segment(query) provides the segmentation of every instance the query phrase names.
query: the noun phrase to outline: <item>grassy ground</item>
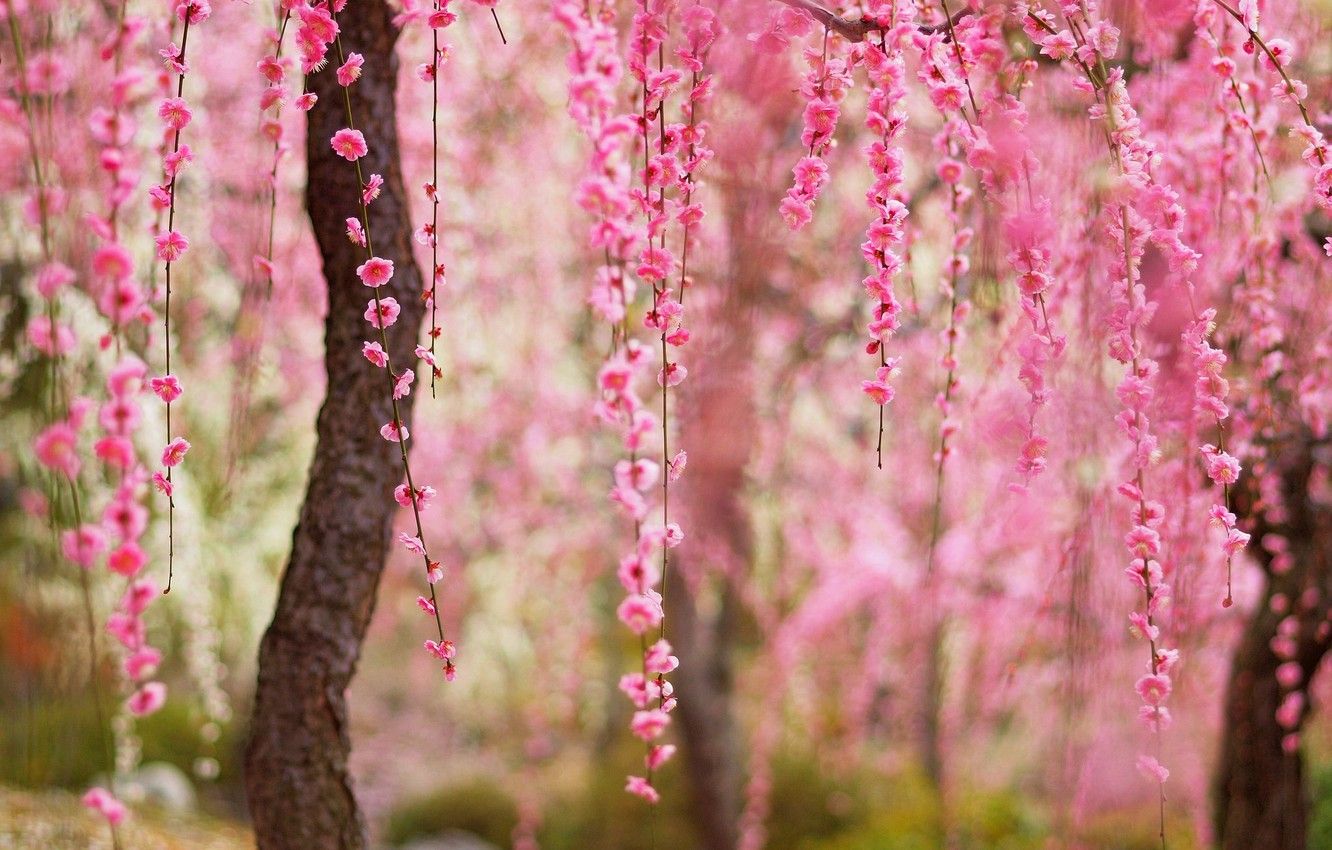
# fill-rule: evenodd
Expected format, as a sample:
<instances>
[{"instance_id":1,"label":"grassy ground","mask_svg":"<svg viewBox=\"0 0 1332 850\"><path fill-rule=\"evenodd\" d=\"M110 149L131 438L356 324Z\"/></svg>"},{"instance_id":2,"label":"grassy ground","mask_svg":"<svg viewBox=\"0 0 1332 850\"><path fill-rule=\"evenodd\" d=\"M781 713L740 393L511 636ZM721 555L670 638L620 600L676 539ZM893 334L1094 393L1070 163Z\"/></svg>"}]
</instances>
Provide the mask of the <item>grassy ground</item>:
<instances>
[{"instance_id":1,"label":"grassy ground","mask_svg":"<svg viewBox=\"0 0 1332 850\"><path fill-rule=\"evenodd\" d=\"M104 820L81 805L76 795L58 791L30 792L0 787L0 849L10 850L111 850L112 844L109 830ZM135 811L119 830L122 849L131 850L252 850L254 844L250 831L237 825L204 817L170 815L145 809Z\"/></svg>"}]
</instances>

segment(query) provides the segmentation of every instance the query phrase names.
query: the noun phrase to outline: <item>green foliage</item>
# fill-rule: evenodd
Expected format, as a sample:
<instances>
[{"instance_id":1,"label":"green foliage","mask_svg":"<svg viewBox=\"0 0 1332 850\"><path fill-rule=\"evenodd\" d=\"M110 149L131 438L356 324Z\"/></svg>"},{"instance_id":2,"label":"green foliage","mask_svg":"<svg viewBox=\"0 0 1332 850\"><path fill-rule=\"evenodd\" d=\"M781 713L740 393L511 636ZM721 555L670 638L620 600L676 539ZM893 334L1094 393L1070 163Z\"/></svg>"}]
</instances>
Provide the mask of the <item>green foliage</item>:
<instances>
[{"instance_id":1,"label":"green foliage","mask_svg":"<svg viewBox=\"0 0 1332 850\"><path fill-rule=\"evenodd\" d=\"M406 803L390 814L387 837L392 844L399 845L415 839L454 830L470 833L503 848L512 844L512 832L518 821L517 807L511 796L490 778L479 778L472 781L454 784Z\"/></svg>"},{"instance_id":2,"label":"green foliage","mask_svg":"<svg viewBox=\"0 0 1332 850\"><path fill-rule=\"evenodd\" d=\"M685 850L698 846L688 812L688 789L679 757L653 779L662 796L662 801L654 808L623 790L628 774L642 772L644 750L642 744L621 735L611 749L596 761L585 783L548 809L540 836L542 850L583 850L587 848L614 848L618 850L651 850L655 847Z\"/></svg>"},{"instance_id":3,"label":"green foliage","mask_svg":"<svg viewBox=\"0 0 1332 850\"><path fill-rule=\"evenodd\" d=\"M1332 850L1332 761L1311 765L1307 775L1312 800L1311 813L1308 832L1308 850Z\"/></svg>"}]
</instances>

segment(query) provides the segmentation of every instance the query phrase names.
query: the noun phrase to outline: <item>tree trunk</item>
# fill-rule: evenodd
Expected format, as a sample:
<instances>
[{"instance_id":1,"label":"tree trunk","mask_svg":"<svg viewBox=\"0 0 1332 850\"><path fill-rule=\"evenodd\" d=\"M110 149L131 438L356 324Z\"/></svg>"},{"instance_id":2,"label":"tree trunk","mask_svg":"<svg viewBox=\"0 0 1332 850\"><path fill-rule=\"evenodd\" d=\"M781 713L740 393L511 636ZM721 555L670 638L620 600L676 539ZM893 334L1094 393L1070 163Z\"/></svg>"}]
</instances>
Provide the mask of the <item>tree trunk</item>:
<instances>
[{"instance_id":1,"label":"tree trunk","mask_svg":"<svg viewBox=\"0 0 1332 850\"><path fill-rule=\"evenodd\" d=\"M260 647L257 691L245 763L246 790L260 850L366 847L366 824L358 808L348 772L349 740L346 694L374 606L397 507L390 494L402 475L399 448L379 436L379 427L392 419L386 375L362 358L361 343L373 331L363 317L369 293L354 274L365 253L345 236L345 219L358 213L360 188L353 165L333 153L328 140L347 123L343 92L330 69L306 79L320 100L309 114L307 206L319 248L329 295L326 334L327 395L317 420L317 443L307 489L274 616ZM364 76L349 90L355 122L367 139L370 153L360 162L365 176L378 172L385 179L381 196L371 205L370 228L377 255L393 261L397 272L381 294L395 296L403 310L388 334L390 356L399 364L415 363L413 350L424 313L420 273L412 259L409 214L399 166L394 94L397 65L392 48L397 36L384 0L360 0L341 19L343 50L365 55ZM404 420L409 422L413 395L399 402Z\"/></svg>"},{"instance_id":2,"label":"tree trunk","mask_svg":"<svg viewBox=\"0 0 1332 850\"><path fill-rule=\"evenodd\" d=\"M1301 729L1310 709L1308 700L1311 679L1332 642L1327 620L1332 601L1332 505L1316 499L1309 486L1314 467L1325 466L1327 459L1316 456L1327 449L1301 438L1283 444L1271 461L1281 486L1278 505L1268 504L1254 492L1256 482L1251 477L1236 492L1236 514L1251 519L1253 538L1251 550L1268 575L1265 590L1236 650L1226 696L1222 746L1214 783L1216 839L1221 850L1305 850L1309 803L1300 748L1285 749L1282 740ZM1277 680L1276 669L1282 662L1271 647L1282 621L1292 615L1299 627L1288 635L1296 641L1293 659L1301 667L1305 704L1291 728L1281 726L1275 714L1289 691ZM1273 570L1274 555L1260 544L1267 534L1281 535L1289 544L1289 568ZM1289 611L1275 614L1271 600L1279 595L1289 602Z\"/></svg>"}]
</instances>

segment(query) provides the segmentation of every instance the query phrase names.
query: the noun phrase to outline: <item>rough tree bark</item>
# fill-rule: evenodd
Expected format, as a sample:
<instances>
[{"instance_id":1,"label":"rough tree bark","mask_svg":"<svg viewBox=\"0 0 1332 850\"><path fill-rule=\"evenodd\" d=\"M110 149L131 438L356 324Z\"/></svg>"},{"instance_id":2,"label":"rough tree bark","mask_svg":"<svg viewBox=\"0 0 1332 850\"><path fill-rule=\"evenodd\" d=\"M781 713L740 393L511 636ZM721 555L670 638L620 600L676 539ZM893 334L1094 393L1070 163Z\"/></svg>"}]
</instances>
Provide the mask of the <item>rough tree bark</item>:
<instances>
[{"instance_id":1,"label":"rough tree bark","mask_svg":"<svg viewBox=\"0 0 1332 850\"><path fill-rule=\"evenodd\" d=\"M1286 615L1273 613L1272 598L1283 595L1298 623L1295 660L1301 665L1305 691L1332 643L1332 633L1327 624L1332 605L1332 504L1310 484L1316 468L1327 469L1329 446L1299 437L1284 441L1271 461L1282 485L1279 504L1268 504L1255 491L1255 479L1247 477L1235 494L1237 515L1250 519L1253 538L1251 552L1267 574L1266 587L1236 649L1226 695L1222 745L1214 782L1215 824L1218 846L1224 850L1305 850L1309 804L1300 750L1286 753L1281 742L1289 732L1301 729L1310 709L1307 699L1294 729L1280 727L1275 715L1286 693L1275 676L1280 661L1270 645ZM1272 569L1273 555L1261 543L1266 534L1279 534L1289 542L1290 569L1279 573Z\"/></svg>"},{"instance_id":2,"label":"rough tree bark","mask_svg":"<svg viewBox=\"0 0 1332 850\"><path fill-rule=\"evenodd\" d=\"M346 691L355 670L387 554L395 505L390 494L402 476L399 448L379 437L379 426L391 420L386 374L364 361L360 345L371 329L363 317L368 291L354 275L364 253L345 236L345 219L358 211L360 189L353 166L333 153L328 139L347 123L342 91L330 69L306 79L320 100L309 114L307 206L319 248L328 289L326 344L327 395L317 420L318 443L275 614L260 646L258 684L245 765L246 791L260 850L362 848L367 844L366 825L355 800L348 771L349 742ZM364 173L384 176L383 192L371 207L370 226L376 254L395 262L394 280L380 292L399 301L402 315L388 333L390 357L399 364L414 363L413 349L423 318L421 277L410 250L411 227L399 164L394 94L397 69L393 48L397 35L385 0L361 0L341 17L342 45L365 56L364 76L350 90L355 121L367 139L370 153L361 162ZM413 395L400 401L403 418L410 421Z\"/></svg>"}]
</instances>

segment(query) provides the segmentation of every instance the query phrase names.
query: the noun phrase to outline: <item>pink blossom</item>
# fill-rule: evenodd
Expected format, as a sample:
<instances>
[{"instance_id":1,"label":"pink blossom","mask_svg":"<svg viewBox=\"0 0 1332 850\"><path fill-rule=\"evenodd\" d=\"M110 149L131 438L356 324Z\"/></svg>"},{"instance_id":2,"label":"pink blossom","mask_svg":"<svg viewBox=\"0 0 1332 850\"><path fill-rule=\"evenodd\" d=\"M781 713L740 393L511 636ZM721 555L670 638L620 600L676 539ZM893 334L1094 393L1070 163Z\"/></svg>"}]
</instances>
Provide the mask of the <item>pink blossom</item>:
<instances>
[{"instance_id":1,"label":"pink blossom","mask_svg":"<svg viewBox=\"0 0 1332 850\"><path fill-rule=\"evenodd\" d=\"M365 231L360 220L354 217L348 217L346 220L348 238L355 244L361 247L367 247Z\"/></svg>"},{"instance_id":2,"label":"pink blossom","mask_svg":"<svg viewBox=\"0 0 1332 850\"><path fill-rule=\"evenodd\" d=\"M635 712L631 722L631 729L634 735L645 741L654 740L662 734L670 723L670 718L667 713L659 709L643 710Z\"/></svg>"},{"instance_id":3,"label":"pink blossom","mask_svg":"<svg viewBox=\"0 0 1332 850\"><path fill-rule=\"evenodd\" d=\"M652 746L645 757L645 764L649 771L655 771L661 767L674 756L677 748L674 745L668 744Z\"/></svg>"},{"instance_id":4,"label":"pink blossom","mask_svg":"<svg viewBox=\"0 0 1332 850\"><path fill-rule=\"evenodd\" d=\"M132 541L127 541L111 551L108 555L107 565L110 570L125 577L134 577L147 562L147 555L139 545Z\"/></svg>"},{"instance_id":5,"label":"pink blossom","mask_svg":"<svg viewBox=\"0 0 1332 850\"><path fill-rule=\"evenodd\" d=\"M155 237L156 251L158 259L169 263L178 260L189 247L189 240L182 234L174 230L161 233Z\"/></svg>"},{"instance_id":6,"label":"pink blossom","mask_svg":"<svg viewBox=\"0 0 1332 850\"><path fill-rule=\"evenodd\" d=\"M149 682L144 684L127 700L126 705L127 710L136 717L143 717L155 713L166 703L166 686L160 682Z\"/></svg>"},{"instance_id":7,"label":"pink blossom","mask_svg":"<svg viewBox=\"0 0 1332 850\"><path fill-rule=\"evenodd\" d=\"M1165 703L1171 693L1172 685L1169 676L1154 674L1142 676L1137 682L1135 688L1140 696L1148 705L1159 706Z\"/></svg>"},{"instance_id":8,"label":"pink blossom","mask_svg":"<svg viewBox=\"0 0 1332 850\"><path fill-rule=\"evenodd\" d=\"M173 467L181 463L192 445L183 438L178 437L171 440L162 452L161 462L164 466Z\"/></svg>"},{"instance_id":9,"label":"pink blossom","mask_svg":"<svg viewBox=\"0 0 1332 850\"><path fill-rule=\"evenodd\" d=\"M117 826L124 822L128 814L127 807L106 790L99 787L95 787L86 792L81 799L82 805L99 813L113 826Z\"/></svg>"},{"instance_id":10,"label":"pink blossom","mask_svg":"<svg viewBox=\"0 0 1332 850\"><path fill-rule=\"evenodd\" d=\"M387 441L400 443L405 441L410 437L409 429L404 425L400 425L398 422L394 421L381 426L380 431L381 436Z\"/></svg>"},{"instance_id":11,"label":"pink blossom","mask_svg":"<svg viewBox=\"0 0 1332 850\"><path fill-rule=\"evenodd\" d=\"M438 642L431 640L426 640L424 644L426 651L435 657L441 660L452 660L456 655L456 647L452 641L446 640Z\"/></svg>"},{"instance_id":12,"label":"pink blossom","mask_svg":"<svg viewBox=\"0 0 1332 850\"><path fill-rule=\"evenodd\" d=\"M168 374L164 376L151 379L150 385L154 393L164 402L169 404L182 396L183 390L177 376Z\"/></svg>"},{"instance_id":13,"label":"pink blossom","mask_svg":"<svg viewBox=\"0 0 1332 850\"><path fill-rule=\"evenodd\" d=\"M171 97L163 100L160 104L158 110L158 115L168 129L178 132L183 129L191 122L192 112L183 98Z\"/></svg>"},{"instance_id":14,"label":"pink blossom","mask_svg":"<svg viewBox=\"0 0 1332 850\"><path fill-rule=\"evenodd\" d=\"M1158 783L1163 784L1169 777L1169 770L1164 767L1156 758L1146 755L1139 755L1137 762L1137 766L1140 772L1147 778Z\"/></svg>"},{"instance_id":15,"label":"pink blossom","mask_svg":"<svg viewBox=\"0 0 1332 850\"><path fill-rule=\"evenodd\" d=\"M365 58L360 54L353 52L348 54L345 63L337 69L336 74L339 84L347 88L360 78Z\"/></svg>"},{"instance_id":16,"label":"pink blossom","mask_svg":"<svg viewBox=\"0 0 1332 850\"><path fill-rule=\"evenodd\" d=\"M650 804L656 804L660 798L659 794L647 779L639 776L628 776L625 790L630 793L640 797Z\"/></svg>"},{"instance_id":17,"label":"pink blossom","mask_svg":"<svg viewBox=\"0 0 1332 850\"><path fill-rule=\"evenodd\" d=\"M367 155L368 149L364 136L359 130L346 128L337 131L331 139L331 145L335 153L347 160L353 162Z\"/></svg>"},{"instance_id":18,"label":"pink blossom","mask_svg":"<svg viewBox=\"0 0 1332 850\"><path fill-rule=\"evenodd\" d=\"M34 451L38 460L43 466L62 473L70 479L77 477L81 464L77 455L77 436L73 428L62 421L49 426L40 433L34 443Z\"/></svg>"},{"instance_id":19,"label":"pink blossom","mask_svg":"<svg viewBox=\"0 0 1332 850\"><path fill-rule=\"evenodd\" d=\"M634 593L625 598L617 608L617 618L636 634L643 635L649 628L654 628L660 624L664 615L659 601L644 593Z\"/></svg>"},{"instance_id":20,"label":"pink blossom","mask_svg":"<svg viewBox=\"0 0 1332 850\"><path fill-rule=\"evenodd\" d=\"M123 666L127 677L132 681L139 681L148 676L153 675L161 661L162 655L160 651L151 647L145 646L126 656Z\"/></svg>"},{"instance_id":21,"label":"pink blossom","mask_svg":"<svg viewBox=\"0 0 1332 850\"><path fill-rule=\"evenodd\" d=\"M380 343L367 341L363 343L362 353L367 360L379 368L385 368L387 361L387 356Z\"/></svg>"},{"instance_id":22,"label":"pink blossom","mask_svg":"<svg viewBox=\"0 0 1332 850\"><path fill-rule=\"evenodd\" d=\"M394 272L394 263L390 260L383 259L378 257L372 257L356 268L356 273L366 287L377 288L389 282Z\"/></svg>"},{"instance_id":23,"label":"pink blossom","mask_svg":"<svg viewBox=\"0 0 1332 850\"><path fill-rule=\"evenodd\" d=\"M374 299L368 302L364 317L373 327L383 329L391 326L396 322L401 310L400 305L394 297L385 297L378 300L378 304Z\"/></svg>"},{"instance_id":24,"label":"pink blossom","mask_svg":"<svg viewBox=\"0 0 1332 850\"><path fill-rule=\"evenodd\" d=\"M66 559L85 569L90 569L107 546L106 535L95 525L85 524L77 528L65 531L61 535L61 550Z\"/></svg>"}]
</instances>

